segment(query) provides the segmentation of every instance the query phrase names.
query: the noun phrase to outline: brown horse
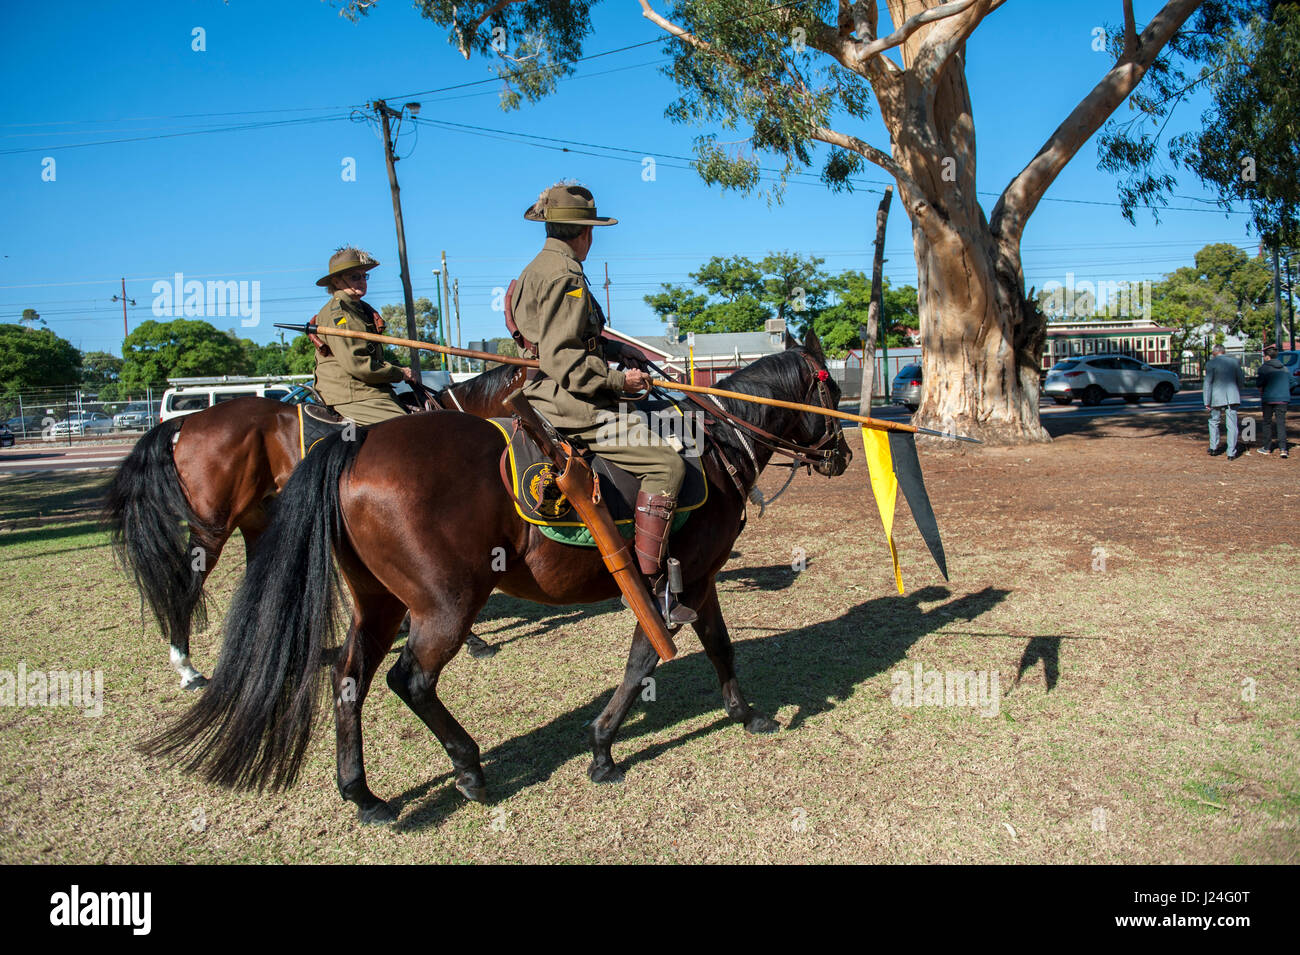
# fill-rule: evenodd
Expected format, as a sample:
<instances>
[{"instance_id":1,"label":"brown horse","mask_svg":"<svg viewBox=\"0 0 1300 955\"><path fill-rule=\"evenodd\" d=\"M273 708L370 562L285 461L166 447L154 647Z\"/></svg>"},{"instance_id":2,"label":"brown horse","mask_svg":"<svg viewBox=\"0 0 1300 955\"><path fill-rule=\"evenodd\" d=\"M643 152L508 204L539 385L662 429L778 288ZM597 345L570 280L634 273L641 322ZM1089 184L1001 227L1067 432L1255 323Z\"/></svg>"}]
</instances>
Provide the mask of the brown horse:
<instances>
[{"instance_id":1,"label":"brown horse","mask_svg":"<svg viewBox=\"0 0 1300 955\"><path fill-rule=\"evenodd\" d=\"M206 624L204 585L232 534L240 529L249 561L270 521L273 503L301 459L297 408L272 399L251 397L232 400L194 414L160 423L138 441L115 475L106 495L105 518L120 560L130 571L143 600L148 604L170 644L170 658L184 689L198 689L209 682L189 661L189 643L192 627ZM441 393L443 406L483 417L507 415L500 401L511 389L517 369L503 364Z\"/></svg>"},{"instance_id":2,"label":"brown horse","mask_svg":"<svg viewBox=\"0 0 1300 955\"><path fill-rule=\"evenodd\" d=\"M394 810L369 790L363 765L360 715L365 696L408 607L411 614L411 633L386 681L437 736L454 764L456 789L472 801L487 799L478 746L437 697L437 682L493 590L548 604L592 603L619 595L596 550L555 543L520 518L497 473L504 441L493 425L468 415L433 414L386 421L353 442L332 437L293 473L228 616L220 660L206 694L175 725L142 746L147 753L186 755L188 767L225 786L282 787L294 782L311 736L325 642L333 637L335 588L331 586L332 547L352 597L354 617L333 672L337 743L337 782L343 798L355 802L363 823L395 820ZM726 712L752 732L772 732L779 725L751 708L742 695L714 582L744 524L746 495L773 452L757 444L752 458L731 424L717 424L705 457L709 498L671 538L671 551L683 564L683 603L699 610L695 629L718 674ZM811 334L805 345L762 359L725 380L722 386L745 393L835 406L839 388L826 379L820 346ZM842 474L852 456L834 418L722 399L729 413L802 448L826 477ZM591 779L616 782L623 775L610 754L614 736L659 659L638 625L621 686L593 725Z\"/></svg>"}]
</instances>

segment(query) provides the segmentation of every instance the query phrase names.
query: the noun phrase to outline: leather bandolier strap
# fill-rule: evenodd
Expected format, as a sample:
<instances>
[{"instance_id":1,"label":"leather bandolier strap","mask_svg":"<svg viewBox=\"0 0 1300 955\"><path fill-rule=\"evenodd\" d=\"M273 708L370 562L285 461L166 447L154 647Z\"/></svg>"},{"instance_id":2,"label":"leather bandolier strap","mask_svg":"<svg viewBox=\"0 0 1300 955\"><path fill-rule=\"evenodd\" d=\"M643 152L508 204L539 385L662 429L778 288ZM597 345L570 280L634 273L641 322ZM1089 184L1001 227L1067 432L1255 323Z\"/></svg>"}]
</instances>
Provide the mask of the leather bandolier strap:
<instances>
[{"instance_id":1,"label":"leather bandolier strap","mask_svg":"<svg viewBox=\"0 0 1300 955\"><path fill-rule=\"evenodd\" d=\"M620 534L599 493L599 485L589 465L566 441L557 440L531 407L521 391L516 391L503 402L515 412L521 426L538 444L558 469L556 483L590 531L605 564L621 590L640 625L661 660L666 662L676 656L676 647L625 539Z\"/></svg>"}]
</instances>

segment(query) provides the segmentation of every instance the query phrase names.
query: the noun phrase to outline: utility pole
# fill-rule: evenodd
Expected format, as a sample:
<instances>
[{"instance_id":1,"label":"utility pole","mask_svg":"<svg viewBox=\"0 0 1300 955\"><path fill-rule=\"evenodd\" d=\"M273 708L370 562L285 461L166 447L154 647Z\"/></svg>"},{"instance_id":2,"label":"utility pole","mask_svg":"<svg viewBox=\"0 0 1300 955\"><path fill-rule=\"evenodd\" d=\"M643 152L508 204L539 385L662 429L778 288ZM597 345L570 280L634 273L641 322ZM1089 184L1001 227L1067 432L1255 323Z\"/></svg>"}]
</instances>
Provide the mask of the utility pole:
<instances>
[{"instance_id":1,"label":"utility pole","mask_svg":"<svg viewBox=\"0 0 1300 955\"><path fill-rule=\"evenodd\" d=\"M887 186L878 208L876 219L876 230L873 265L872 289L863 348L863 370L862 397L860 401L860 411L869 414L874 393L875 349L883 303L883 257L885 233L893 192L892 186ZM885 399L889 398L889 377L887 361L888 328L880 337L883 342L882 380Z\"/></svg>"},{"instance_id":2,"label":"utility pole","mask_svg":"<svg viewBox=\"0 0 1300 955\"><path fill-rule=\"evenodd\" d=\"M135 306L136 302L132 299L126 297L124 280L124 276L121 281L121 287L122 293L120 297L116 295L112 296L112 301L122 301L124 333L124 341L128 334L127 305Z\"/></svg>"},{"instance_id":3,"label":"utility pole","mask_svg":"<svg viewBox=\"0 0 1300 955\"><path fill-rule=\"evenodd\" d=\"M607 260L604 264L605 274L605 278L604 287L606 294L607 303L606 308L606 318L609 325L612 329L612 313L610 301L610 284L608 265Z\"/></svg>"},{"instance_id":4,"label":"utility pole","mask_svg":"<svg viewBox=\"0 0 1300 955\"><path fill-rule=\"evenodd\" d=\"M392 110L382 99L372 102L372 107L380 118L383 132L386 163L393 204L397 237L401 279L403 287L407 323L408 337L414 341L418 338L416 326L412 289L409 275L403 218L400 201L400 192L395 171L396 159L393 152L390 119L395 117L400 121L403 111L409 110L412 116L418 115L420 105L416 103L405 104L402 111ZM418 377L420 373L420 359L418 350L410 349L410 367Z\"/></svg>"},{"instance_id":5,"label":"utility pole","mask_svg":"<svg viewBox=\"0 0 1300 955\"><path fill-rule=\"evenodd\" d=\"M1288 322L1290 337L1290 350L1296 350L1295 337L1294 312L1294 298L1295 294L1294 281L1292 274L1291 252L1289 248L1286 260L1287 293L1288 307Z\"/></svg>"},{"instance_id":6,"label":"utility pole","mask_svg":"<svg viewBox=\"0 0 1300 955\"><path fill-rule=\"evenodd\" d=\"M1280 348L1282 343L1282 316L1280 292L1280 277L1278 242L1273 248L1274 293L1275 303L1275 315L1273 343Z\"/></svg>"},{"instance_id":7,"label":"utility pole","mask_svg":"<svg viewBox=\"0 0 1300 955\"><path fill-rule=\"evenodd\" d=\"M440 344L446 344L442 332L446 322L441 303L442 299L442 280L443 272L439 269L431 269L435 276L436 288L434 305L436 317L433 334L435 343ZM447 363L447 356L436 352L434 359L437 368L441 370L445 368Z\"/></svg>"},{"instance_id":8,"label":"utility pole","mask_svg":"<svg viewBox=\"0 0 1300 955\"><path fill-rule=\"evenodd\" d=\"M459 305L458 278L453 281L453 286L452 293L457 332L457 347L460 347L460 312Z\"/></svg>"},{"instance_id":9,"label":"utility pole","mask_svg":"<svg viewBox=\"0 0 1300 955\"><path fill-rule=\"evenodd\" d=\"M448 319L445 325L448 339L450 339L451 327L450 321L449 300L451 279L447 265L446 252L442 249L441 256L441 271L443 278L441 289L442 296L440 306L441 314ZM453 368L458 371L460 367L459 355L453 357ZM460 345L458 333L456 346ZM450 344L449 340L446 344Z\"/></svg>"}]
</instances>

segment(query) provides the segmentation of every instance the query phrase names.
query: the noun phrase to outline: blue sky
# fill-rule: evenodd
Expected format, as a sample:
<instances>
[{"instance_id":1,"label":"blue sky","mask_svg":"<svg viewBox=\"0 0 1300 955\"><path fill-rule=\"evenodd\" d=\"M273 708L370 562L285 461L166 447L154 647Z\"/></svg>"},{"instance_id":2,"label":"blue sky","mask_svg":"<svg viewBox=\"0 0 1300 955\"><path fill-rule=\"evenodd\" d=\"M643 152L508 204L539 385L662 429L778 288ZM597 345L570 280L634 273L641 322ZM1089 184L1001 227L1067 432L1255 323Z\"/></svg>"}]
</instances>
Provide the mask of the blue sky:
<instances>
[{"instance_id":1,"label":"blue sky","mask_svg":"<svg viewBox=\"0 0 1300 955\"><path fill-rule=\"evenodd\" d=\"M680 282L712 254L758 256L781 249L824 256L827 269L869 268L878 187L835 196L814 180L790 184L782 206L707 187L671 156L690 156L692 138L707 129L672 125L663 116L675 88L659 71L667 56L658 42L583 63L547 102L507 114L499 110L496 83L462 86L491 77L484 60L465 60L404 0L380 0L370 17L351 24L329 3L295 0L106 3L53 1L9 6L0 73L7 94L0 135L7 226L0 257L0 322L15 322L28 306L80 349L121 352L122 309L110 299L126 276L130 328L151 317L152 284L180 272L188 278L260 282L260 324L244 329L237 318L212 321L259 341L271 341L276 321L305 322L324 301L314 284L334 247L348 242L368 248L381 260L367 299L377 306L401 301L392 210L381 144L371 124L349 120L354 109L377 97L422 102L421 118L629 150L596 156L427 126L403 131L398 144L400 178L414 293L432 296L441 251L459 282L463 341L504 334L501 312L491 310L493 289L509 284L542 243L541 227L521 217L540 189L562 178L578 178L594 190L602 213L620 217L620 225L600 231L586 268L595 285L609 263L613 324L633 334L652 334L662 327L641 298L664 282ZM1093 27L1121 19L1120 0L1012 0L980 26L968 47L968 73L978 137L980 189L999 193L1109 65L1091 46ZM1244 215L1223 215L1191 176L1181 175L1177 198L1158 226L1147 212L1132 227L1118 214L1115 179L1096 170L1096 144L1088 143L1055 183L1027 228L1024 245L1028 283L1154 279L1186 263L1203 244L1223 241L1254 249ZM659 38L635 2L612 0L596 8L588 54ZM909 222L895 201L886 242L886 275L896 284L916 283ZM1195 124L1204 100L1194 97L1175 115L1171 131ZM887 147L884 130L874 118L854 133ZM645 156L657 157L654 181L642 179ZM1141 25L1161 4L1138 0ZM206 51L192 50L195 27L205 30ZM343 181L343 162L355 159L356 182ZM46 157L54 159L55 181L42 181ZM869 167L862 177L884 184L886 174Z\"/></svg>"}]
</instances>

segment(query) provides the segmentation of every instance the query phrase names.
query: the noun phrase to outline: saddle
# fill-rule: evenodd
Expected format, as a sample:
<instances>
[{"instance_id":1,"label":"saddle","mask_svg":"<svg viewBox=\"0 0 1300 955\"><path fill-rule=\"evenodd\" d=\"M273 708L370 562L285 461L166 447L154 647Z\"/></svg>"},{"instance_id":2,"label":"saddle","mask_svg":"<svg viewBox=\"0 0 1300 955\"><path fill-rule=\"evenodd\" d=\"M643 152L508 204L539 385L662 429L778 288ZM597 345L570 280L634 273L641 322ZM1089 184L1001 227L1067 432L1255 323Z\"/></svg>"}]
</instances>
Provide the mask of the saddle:
<instances>
[{"instance_id":1,"label":"saddle","mask_svg":"<svg viewBox=\"0 0 1300 955\"><path fill-rule=\"evenodd\" d=\"M588 529L556 484L556 466L542 451L535 441L510 418L490 418L490 422L500 430L507 444L501 463L502 480L514 500L516 511L523 520L538 527L544 535L561 543L589 547L597 546ZM600 494L620 533L629 540L634 536L635 504L640 482L634 475L589 451L583 450L600 484ZM708 488L700 454L683 455L686 470L672 527L673 532L684 524L692 512L707 502Z\"/></svg>"},{"instance_id":2,"label":"saddle","mask_svg":"<svg viewBox=\"0 0 1300 955\"><path fill-rule=\"evenodd\" d=\"M315 445L328 436L338 432L348 425L348 421L323 404L298 403L297 408L299 423L300 455L305 458Z\"/></svg>"}]
</instances>

